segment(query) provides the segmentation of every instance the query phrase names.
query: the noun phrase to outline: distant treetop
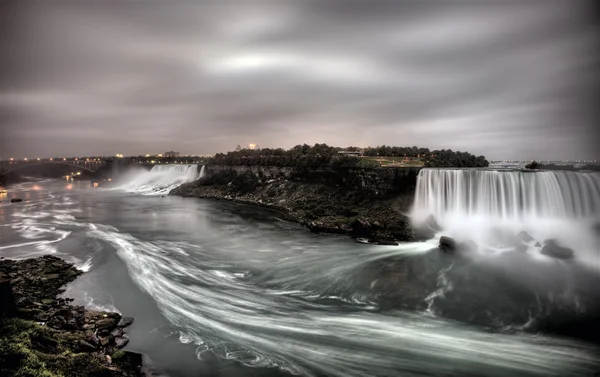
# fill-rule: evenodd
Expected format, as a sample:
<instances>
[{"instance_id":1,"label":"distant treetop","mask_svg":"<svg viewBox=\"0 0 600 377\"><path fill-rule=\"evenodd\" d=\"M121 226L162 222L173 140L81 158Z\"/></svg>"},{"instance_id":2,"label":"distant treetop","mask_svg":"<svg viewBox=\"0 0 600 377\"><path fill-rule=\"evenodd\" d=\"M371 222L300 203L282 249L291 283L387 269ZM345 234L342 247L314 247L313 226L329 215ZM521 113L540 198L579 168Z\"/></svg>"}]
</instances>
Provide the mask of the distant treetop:
<instances>
[{"instance_id":1,"label":"distant treetop","mask_svg":"<svg viewBox=\"0 0 600 377\"><path fill-rule=\"evenodd\" d=\"M317 167L332 164L342 164L348 166L357 166L360 158L340 155L339 151L362 151L363 156L380 156L403 157L421 160L426 167L485 167L489 165L488 161L482 156L475 156L466 152L447 150L437 150L431 151L427 148L381 146L365 148L353 147L341 148L318 143L312 146L307 144L299 145L287 150L280 148L273 149L269 148L259 149L237 149L226 154L217 153L210 163L218 165L249 165L272 166L288 166L292 167L303 166Z\"/></svg>"}]
</instances>

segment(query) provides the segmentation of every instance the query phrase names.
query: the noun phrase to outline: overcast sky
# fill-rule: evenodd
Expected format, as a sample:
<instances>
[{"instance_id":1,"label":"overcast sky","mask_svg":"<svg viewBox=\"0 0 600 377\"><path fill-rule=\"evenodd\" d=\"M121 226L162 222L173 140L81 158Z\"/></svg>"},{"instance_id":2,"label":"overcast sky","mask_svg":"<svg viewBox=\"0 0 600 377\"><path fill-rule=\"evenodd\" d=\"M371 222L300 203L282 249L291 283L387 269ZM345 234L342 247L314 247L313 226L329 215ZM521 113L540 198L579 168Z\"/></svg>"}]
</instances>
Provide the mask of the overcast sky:
<instances>
[{"instance_id":1,"label":"overcast sky","mask_svg":"<svg viewBox=\"0 0 600 377\"><path fill-rule=\"evenodd\" d=\"M0 158L161 153L170 149L186 153L212 153L233 150L237 144L257 143L264 147L290 147L298 143L365 146L382 144L465 150L494 159L600 159L597 125L598 33L590 3L582 1L481 1L477 2L339 1L123 1L31 3L21 0L0 6Z\"/></svg>"}]
</instances>

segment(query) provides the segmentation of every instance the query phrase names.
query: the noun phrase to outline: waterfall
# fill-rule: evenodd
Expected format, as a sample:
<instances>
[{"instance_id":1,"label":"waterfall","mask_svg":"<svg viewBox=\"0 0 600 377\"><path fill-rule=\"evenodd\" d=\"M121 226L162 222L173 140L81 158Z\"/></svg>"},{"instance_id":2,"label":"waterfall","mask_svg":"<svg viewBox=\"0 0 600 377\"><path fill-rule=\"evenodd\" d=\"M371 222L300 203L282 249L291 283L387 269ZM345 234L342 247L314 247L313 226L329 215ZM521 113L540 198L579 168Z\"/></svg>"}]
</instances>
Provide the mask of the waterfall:
<instances>
[{"instance_id":1,"label":"waterfall","mask_svg":"<svg viewBox=\"0 0 600 377\"><path fill-rule=\"evenodd\" d=\"M199 174L198 178L201 178L205 176L205 165L202 165L202 167Z\"/></svg>"},{"instance_id":2,"label":"waterfall","mask_svg":"<svg viewBox=\"0 0 600 377\"><path fill-rule=\"evenodd\" d=\"M600 173L592 172L554 171L533 172L509 170L457 169L424 169L419 172L414 207L415 214L423 216L432 215L437 219L458 215L483 217L497 219L512 220L524 218L569 218L573 219L592 218L600 218Z\"/></svg>"},{"instance_id":3,"label":"waterfall","mask_svg":"<svg viewBox=\"0 0 600 377\"><path fill-rule=\"evenodd\" d=\"M424 169L419 172L412 215L414 225L418 228L428 227L436 231L435 240L444 235L452 237L459 241L473 241L480 249L495 252L514 250L520 243L517 239L520 232L527 232L530 238L520 248L536 258L540 257L540 248L552 239L561 245L574 249L578 260L590 266L597 266L600 241L600 172L546 171L535 172L514 170L470 169ZM428 220L431 215L442 229L433 227Z\"/></svg>"},{"instance_id":4,"label":"waterfall","mask_svg":"<svg viewBox=\"0 0 600 377\"><path fill-rule=\"evenodd\" d=\"M167 194L173 189L184 183L194 181L199 177L197 164L175 164L171 165L156 165L149 171L139 173L130 179L127 183L119 188L126 191L146 195L162 195ZM199 174L202 175L204 166Z\"/></svg>"}]
</instances>

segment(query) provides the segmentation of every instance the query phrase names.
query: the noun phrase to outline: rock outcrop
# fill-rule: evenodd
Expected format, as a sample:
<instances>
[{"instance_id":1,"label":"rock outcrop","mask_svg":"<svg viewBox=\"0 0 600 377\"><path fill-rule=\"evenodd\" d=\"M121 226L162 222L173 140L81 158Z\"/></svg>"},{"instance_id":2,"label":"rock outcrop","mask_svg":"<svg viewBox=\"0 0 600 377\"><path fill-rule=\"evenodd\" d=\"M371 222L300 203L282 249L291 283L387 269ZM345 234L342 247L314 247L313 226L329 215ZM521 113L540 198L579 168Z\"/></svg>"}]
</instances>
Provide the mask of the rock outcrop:
<instances>
[{"instance_id":1,"label":"rock outcrop","mask_svg":"<svg viewBox=\"0 0 600 377\"><path fill-rule=\"evenodd\" d=\"M445 236L441 236L439 242L439 247L442 251L447 252L451 252L456 250L456 242L453 238Z\"/></svg>"},{"instance_id":2,"label":"rock outcrop","mask_svg":"<svg viewBox=\"0 0 600 377\"><path fill-rule=\"evenodd\" d=\"M51 256L16 261L10 260L0 260L0 270L2 293L2 313L4 318L0 323L0 365L6 360L25 357L30 357L30 362L36 365L41 376L44 369L50 374L62 375L66 369L73 375L141 376L141 356L125 351L125 355L130 355L120 359L113 356L129 342L122 328L131 325L134 319L115 313L86 310L83 306L71 305L73 299L56 297L65 291L60 288L82 274L71 265L58 258ZM17 373L23 365L9 363L9 369L0 369L0 375ZM10 307L10 297L3 291L10 281L14 312L5 308L5 300ZM44 363L36 364L37 359L51 360ZM28 350L26 355L20 355L23 347ZM19 343L21 348L12 347L14 343ZM73 370L73 363L80 365Z\"/></svg>"},{"instance_id":3,"label":"rock outcrop","mask_svg":"<svg viewBox=\"0 0 600 377\"><path fill-rule=\"evenodd\" d=\"M543 248L541 249L540 253L545 255L559 259L571 259L574 255L574 251L568 248L560 246L553 240L547 240Z\"/></svg>"},{"instance_id":4,"label":"rock outcrop","mask_svg":"<svg viewBox=\"0 0 600 377\"><path fill-rule=\"evenodd\" d=\"M269 167L229 166L207 166L205 177L197 181L183 185L172 191L170 195L225 200L270 208L280 213L283 219L296 222L315 232L340 233L368 239L372 242L382 244L394 244L398 241L410 241L418 238L410 227L408 218L403 214L411 205L419 169L409 168L372 168L331 171Z\"/></svg>"}]
</instances>

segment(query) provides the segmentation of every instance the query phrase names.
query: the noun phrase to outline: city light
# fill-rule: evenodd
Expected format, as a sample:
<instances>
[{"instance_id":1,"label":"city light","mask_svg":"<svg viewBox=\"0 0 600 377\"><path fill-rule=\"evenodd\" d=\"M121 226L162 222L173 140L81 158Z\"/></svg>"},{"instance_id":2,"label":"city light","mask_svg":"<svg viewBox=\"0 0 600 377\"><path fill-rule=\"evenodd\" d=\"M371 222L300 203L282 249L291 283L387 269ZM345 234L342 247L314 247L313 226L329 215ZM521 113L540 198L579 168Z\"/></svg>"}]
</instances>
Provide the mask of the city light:
<instances>
[{"instance_id":1,"label":"city light","mask_svg":"<svg viewBox=\"0 0 600 377\"><path fill-rule=\"evenodd\" d=\"M146 154L145 157L150 157L150 154Z\"/></svg>"},{"instance_id":2,"label":"city light","mask_svg":"<svg viewBox=\"0 0 600 377\"><path fill-rule=\"evenodd\" d=\"M119 158L123 158L123 155L121 154L116 154L116 157Z\"/></svg>"},{"instance_id":3,"label":"city light","mask_svg":"<svg viewBox=\"0 0 600 377\"><path fill-rule=\"evenodd\" d=\"M153 160L150 162L154 164L155 162L155 160Z\"/></svg>"},{"instance_id":4,"label":"city light","mask_svg":"<svg viewBox=\"0 0 600 377\"><path fill-rule=\"evenodd\" d=\"M28 161L28 159L26 158L24 158L24 161Z\"/></svg>"},{"instance_id":5,"label":"city light","mask_svg":"<svg viewBox=\"0 0 600 377\"><path fill-rule=\"evenodd\" d=\"M77 172L76 175L81 175L81 172Z\"/></svg>"},{"instance_id":6,"label":"city light","mask_svg":"<svg viewBox=\"0 0 600 377\"><path fill-rule=\"evenodd\" d=\"M40 161L40 158L37 158L37 161Z\"/></svg>"},{"instance_id":7,"label":"city light","mask_svg":"<svg viewBox=\"0 0 600 377\"><path fill-rule=\"evenodd\" d=\"M50 161L53 161L53 158L49 158Z\"/></svg>"},{"instance_id":8,"label":"city light","mask_svg":"<svg viewBox=\"0 0 600 377\"><path fill-rule=\"evenodd\" d=\"M14 158L10 158L10 161L14 161Z\"/></svg>"},{"instance_id":9,"label":"city light","mask_svg":"<svg viewBox=\"0 0 600 377\"><path fill-rule=\"evenodd\" d=\"M66 161L66 158L63 158L63 161Z\"/></svg>"}]
</instances>

